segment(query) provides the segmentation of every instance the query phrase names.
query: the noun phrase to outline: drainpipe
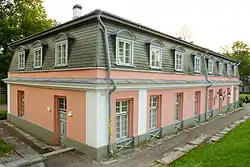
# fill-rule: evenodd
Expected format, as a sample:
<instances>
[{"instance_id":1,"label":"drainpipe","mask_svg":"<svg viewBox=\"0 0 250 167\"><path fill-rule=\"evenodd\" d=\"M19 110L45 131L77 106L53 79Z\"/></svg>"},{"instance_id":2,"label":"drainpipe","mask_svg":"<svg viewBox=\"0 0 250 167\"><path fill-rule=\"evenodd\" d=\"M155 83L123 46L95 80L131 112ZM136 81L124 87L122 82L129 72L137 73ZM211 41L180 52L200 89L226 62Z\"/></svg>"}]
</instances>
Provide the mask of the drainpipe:
<instances>
[{"instance_id":1,"label":"drainpipe","mask_svg":"<svg viewBox=\"0 0 250 167\"><path fill-rule=\"evenodd\" d=\"M113 155L112 142L111 144L112 134L111 132L112 128L111 114L112 110L112 101L111 97L112 93L116 90L116 82L112 79L111 74L111 64L110 57L109 46L108 39L107 30L104 24L101 19L100 14L101 16L101 11L100 11L97 17L97 19L100 24L102 28L101 29L103 32L104 38L106 62L107 68L107 79L111 82L112 86L112 87L108 92L108 152L111 157Z\"/></svg>"},{"instance_id":2,"label":"drainpipe","mask_svg":"<svg viewBox=\"0 0 250 167\"><path fill-rule=\"evenodd\" d=\"M206 97L205 106L205 120L207 120L207 116L208 104L208 88L212 86L212 82L209 80L208 79L208 73L206 59L208 51L206 51L204 55L203 53L203 57L205 68L205 79L207 83L208 81L209 85L210 86L206 86L206 93L205 91L206 96L204 97Z\"/></svg>"}]
</instances>

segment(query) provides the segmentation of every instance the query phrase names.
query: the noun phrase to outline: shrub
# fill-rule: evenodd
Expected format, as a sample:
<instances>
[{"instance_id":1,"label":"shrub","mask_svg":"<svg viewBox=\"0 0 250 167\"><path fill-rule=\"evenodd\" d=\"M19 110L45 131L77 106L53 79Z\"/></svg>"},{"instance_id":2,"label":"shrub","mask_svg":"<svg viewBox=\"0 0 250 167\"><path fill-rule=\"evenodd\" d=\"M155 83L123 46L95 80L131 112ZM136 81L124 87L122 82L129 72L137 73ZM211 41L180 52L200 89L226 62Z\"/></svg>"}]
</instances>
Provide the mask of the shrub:
<instances>
[{"instance_id":1,"label":"shrub","mask_svg":"<svg viewBox=\"0 0 250 167\"><path fill-rule=\"evenodd\" d=\"M241 101L239 101L239 107L243 107L243 102Z\"/></svg>"},{"instance_id":2,"label":"shrub","mask_svg":"<svg viewBox=\"0 0 250 167\"><path fill-rule=\"evenodd\" d=\"M0 120L8 119L7 118L7 111L0 111Z\"/></svg>"}]
</instances>

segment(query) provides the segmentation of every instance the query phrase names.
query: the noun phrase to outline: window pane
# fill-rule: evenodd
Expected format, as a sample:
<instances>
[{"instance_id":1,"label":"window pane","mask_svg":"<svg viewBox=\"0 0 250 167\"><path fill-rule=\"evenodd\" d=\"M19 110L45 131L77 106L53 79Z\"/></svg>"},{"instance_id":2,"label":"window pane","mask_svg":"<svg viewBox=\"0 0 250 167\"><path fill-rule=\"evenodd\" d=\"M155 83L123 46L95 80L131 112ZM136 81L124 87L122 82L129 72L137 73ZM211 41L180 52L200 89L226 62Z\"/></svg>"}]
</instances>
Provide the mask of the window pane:
<instances>
[{"instance_id":1,"label":"window pane","mask_svg":"<svg viewBox=\"0 0 250 167\"><path fill-rule=\"evenodd\" d=\"M121 126L120 128L121 124L120 126L120 116L116 116L116 138L120 138L121 137L120 132L121 134L120 130Z\"/></svg>"}]
</instances>

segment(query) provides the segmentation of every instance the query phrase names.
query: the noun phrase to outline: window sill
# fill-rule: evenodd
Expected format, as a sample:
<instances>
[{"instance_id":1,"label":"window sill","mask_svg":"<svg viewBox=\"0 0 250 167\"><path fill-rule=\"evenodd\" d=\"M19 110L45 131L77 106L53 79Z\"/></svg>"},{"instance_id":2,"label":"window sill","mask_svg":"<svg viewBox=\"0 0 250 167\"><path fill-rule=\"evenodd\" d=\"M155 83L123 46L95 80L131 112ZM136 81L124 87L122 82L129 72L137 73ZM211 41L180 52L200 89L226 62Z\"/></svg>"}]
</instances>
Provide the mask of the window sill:
<instances>
[{"instance_id":1,"label":"window sill","mask_svg":"<svg viewBox=\"0 0 250 167\"><path fill-rule=\"evenodd\" d=\"M117 144L129 141L133 139L134 138L125 137L123 138L116 139L116 142Z\"/></svg>"},{"instance_id":2,"label":"window sill","mask_svg":"<svg viewBox=\"0 0 250 167\"><path fill-rule=\"evenodd\" d=\"M194 71L194 73L198 74L202 73L199 71Z\"/></svg>"},{"instance_id":3,"label":"window sill","mask_svg":"<svg viewBox=\"0 0 250 167\"><path fill-rule=\"evenodd\" d=\"M54 66L54 68L59 68L68 67L68 65L56 65L58 66Z\"/></svg>"},{"instance_id":4,"label":"window sill","mask_svg":"<svg viewBox=\"0 0 250 167\"><path fill-rule=\"evenodd\" d=\"M24 71L26 69L24 68L19 68L18 71Z\"/></svg>"},{"instance_id":5,"label":"window sill","mask_svg":"<svg viewBox=\"0 0 250 167\"><path fill-rule=\"evenodd\" d=\"M130 67L134 68L135 66L134 65L124 64L120 64L116 63L115 65L117 66L126 67Z\"/></svg>"},{"instance_id":6,"label":"window sill","mask_svg":"<svg viewBox=\"0 0 250 167\"><path fill-rule=\"evenodd\" d=\"M175 120L175 124L179 124L183 122L182 120Z\"/></svg>"},{"instance_id":7,"label":"window sill","mask_svg":"<svg viewBox=\"0 0 250 167\"><path fill-rule=\"evenodd\" d=\"M162 70L162 67L155 67L151 66L150 69L158 70Z\"/></svg>"},{"instance_id":8,"label":"window sill","mask_svg":"<svg viewBox=\"0 0 250 167\"><path fill-rule=\"evenodd\" d=\"M42 65L41 67L33 67L33 69L37 70L42 69Z\"/></svg>"},{"instance_id":9,"label":"window sill","mask_svg":"<svg viewBox=\"0 0 250 167\"><path fill-rule=\"evenodd\" d=\"M183 70L177 69L174 70L178 72L183 72Z\"/></svg>"}]
</instances>

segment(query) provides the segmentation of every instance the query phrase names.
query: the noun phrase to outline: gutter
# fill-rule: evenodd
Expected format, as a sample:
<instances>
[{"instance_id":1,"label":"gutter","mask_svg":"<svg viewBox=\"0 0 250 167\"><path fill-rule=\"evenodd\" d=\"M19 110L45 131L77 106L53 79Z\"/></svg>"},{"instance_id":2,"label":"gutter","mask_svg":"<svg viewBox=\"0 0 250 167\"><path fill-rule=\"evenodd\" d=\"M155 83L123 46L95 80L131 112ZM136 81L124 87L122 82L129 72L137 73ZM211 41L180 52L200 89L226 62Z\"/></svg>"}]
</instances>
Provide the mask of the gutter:
<instances>
[{"instance_id":1,"label":"gutter","mask_svg":"<svg viewBox=\"0 0 250 167\"><path fill-rule=\"evenodd\" d=\"M112 121L111 117L112 109L112 100L111 98L112 94L116 89L116 82L112 79L111 74L111 62L110 57L109 46L108 39L107 30L104 24L101 19L101 16L100 16L102 12L100 11L97 16L97 19L101 26L101 30L103 31L105 46L105 51L107 67L107 74L108 74L107 78L111 83L112 87L108 92L108 152L111 157L114 153L112 147L112 141L111 143L112 137Z\"/></svg>"},{"instance_id":2,"label":"gutter","mask_svg":"<svg viewBox=\"0 0 250 167\"><path fill-rule=\"evenodd\" d=\"M203 55L203 59L205 67L205 81L209 83L209 86L206 86L206 93L205 91L206 95L205 108L205 120L207 120L207 116L208 106L208 87L209 89L212 85L212 83L209 79L208 81L208 72L206 60L207 55L208 51L206 51Z\"/></svg>"}]
</instances>

